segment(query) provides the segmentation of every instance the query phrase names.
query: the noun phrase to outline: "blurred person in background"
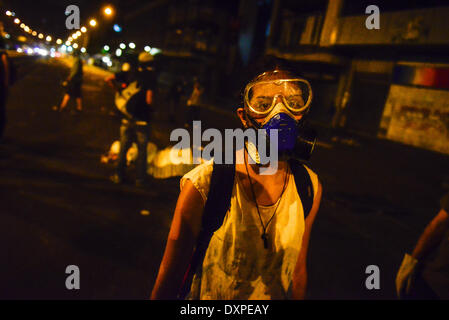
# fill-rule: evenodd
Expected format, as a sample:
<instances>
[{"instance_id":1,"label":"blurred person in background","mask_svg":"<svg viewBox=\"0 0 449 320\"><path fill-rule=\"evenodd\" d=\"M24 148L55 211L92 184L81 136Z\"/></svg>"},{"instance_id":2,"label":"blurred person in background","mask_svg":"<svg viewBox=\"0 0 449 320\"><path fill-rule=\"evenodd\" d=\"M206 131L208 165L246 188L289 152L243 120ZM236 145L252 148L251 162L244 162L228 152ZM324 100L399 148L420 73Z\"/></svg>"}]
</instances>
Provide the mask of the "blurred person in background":
<instances>
[{"instance_id":1,"label":"blurred person in background","mask_svg":"<svg viewBox=\"0 0 449 320\"><path fill-rule=\"evenodd\" d=\"M193 89L189 99L188 98L187 105L187 117L188 123L184 126L188 127L192 126L194 120L199 120L199 116L200 108L199 106L201 102L201 98L204 91L204 89L201 85L199 80L198 77L194 77L193 82Z\"/></svg>"},{"instance_id":2,"label":"blurred person in background","mask_svg":"<svg viewBox=\"0 0 449 320\"><path fill-rule=\"evenodd\" d=\"M396 288L398 297L401 299L422 300L449 299L449 191L440 199L440 210L438 213L426 227L418 240L416 245L411 255L406 253L396 277ZM431 253L436 253L435 257L429 258Z\"/></svg>"},{"instance_id":3,"label":"blurred person in background","mask_svg":"<svg viewBox=\"0 0 449 320\"><path fill-rule=\"evenodd\" d=\"M137 141L138 152L136 166L136 186L141 187L145 185L147 174L147 147L150 129L149 124L152 117L154 105L154 95L156 87L156 77L153 68L154 57L145 51L138 55L137 61L131 60L122 65L122 71L121 71L104 80L116 91L115 103L117 108L121 113L123 117L120 129L120 149L118 157L118 161L115 174L110 178L112 182L119 184L123 182L125 178L126 164L126 155L133 142Z\"/></svg>"},{"instance_id":4,"label":"blurred person in background","mask_svg":"<svg viewBox=\"0 0 449 320\"><path fill-rule=\"evenodd\" d=\"M10 85L10 65L8 56L6 51L4 38L3 37L4 32L3 29L3 25L0 21L0 83L0 140L3 136L6 123L6 103L8 94L8 90Z\"/></svg>"},{"instance_id":5,"label":"blurred person in background","mask_svg":"<svg viewBox=\"0 0 449 320\"><path fill-rule=\"evenodd\" d=\"M80 50L75 50L73 53L73 64L69 75L67 79L63 82L63 86L65 90L65 94L59 107L57 106L53 107L54 111L55 110L63 111L66 107L71 98L74 98L76 102L76 110L80 112L82 111L82 88L81 90L83 79L83 62L81 58Z\"/></svg>"},{"instance_id":6,"label":"blurred person in background","mask_svg":"<svg viewBox=\"0 0 449 320\"><path fill-rule=\"evenodd\" d=\"M171 122L175 122L176 118L176 113L180 104L181 98L183 94L184 90L183 83L181 80L177 79L172 84L169 90L168 95L168 102L170 110L169 111L169 118Z\"/></svg>"}]
</instances>

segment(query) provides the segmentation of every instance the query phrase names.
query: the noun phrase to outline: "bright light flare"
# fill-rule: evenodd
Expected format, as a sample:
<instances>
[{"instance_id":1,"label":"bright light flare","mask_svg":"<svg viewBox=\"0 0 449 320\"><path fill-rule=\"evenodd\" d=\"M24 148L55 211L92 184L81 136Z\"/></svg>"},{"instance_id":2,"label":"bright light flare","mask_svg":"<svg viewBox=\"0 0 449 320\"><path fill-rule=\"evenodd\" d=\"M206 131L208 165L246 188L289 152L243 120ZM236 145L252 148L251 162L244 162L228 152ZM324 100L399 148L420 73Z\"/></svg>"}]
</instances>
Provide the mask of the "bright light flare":
<instances>
[{"instance_id":1,"label":"bright light flare","mask_svg":"<svg viewBox=\"0 0 449 320\"><path fill-rule=\"evenodd\" d=\"M106 7L105 7L103 11L105 15L110 16L113 14L113 10L112 7L108 6Z\"/></svg>"}]
</instances>

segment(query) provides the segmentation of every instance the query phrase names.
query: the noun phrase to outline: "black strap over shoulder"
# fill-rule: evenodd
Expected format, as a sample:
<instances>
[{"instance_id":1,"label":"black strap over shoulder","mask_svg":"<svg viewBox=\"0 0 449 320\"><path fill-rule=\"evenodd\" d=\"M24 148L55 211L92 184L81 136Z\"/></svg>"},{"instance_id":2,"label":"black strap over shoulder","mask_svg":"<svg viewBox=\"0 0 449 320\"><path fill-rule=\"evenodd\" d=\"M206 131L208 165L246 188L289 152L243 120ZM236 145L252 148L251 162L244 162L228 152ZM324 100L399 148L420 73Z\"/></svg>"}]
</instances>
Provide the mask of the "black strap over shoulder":
<instances>
[{"instance_id":1,"label":"black strap over shoulder","mask_svg":"<svg viewBox=\"0 0 449 320\"><path fill-rule=\"evenodd\" d=\"M177 298L184 299L189 292L193 277L199 266L203 260L211 238L214 232L220 228L229 209L235 177L235 164L219 164L213 163L213 169L208 196L204 209L202 219L202 225L194 252L189 266L184 277L183 283ZM312 184L309 173L301 162L291 159L289 163L291 169L295 180L296 187L304 209L304 219L308 216L313 204L314 193Z\"/></svg>"},{"instance_id":2,"label":"black strap over shoulder","mask_svg":"<svg viewBox=\"0 0 449 320\"><path fill-rule=\"evenodd\" d=\"M197 271L199 265L203 260L211 238L213 234L222 224L230 205L235 175L235 163L231 164L216 164L214 161L209 191L202 218L202 226L198 237L197 242L190 264L186 273L179 293L177 298L184 299L189 292L194 273Z\"/></svg>"},{"instance_id":3,"label":"black strap over shoulder","mask_svg":"<svg viewBox=\"0 0 449 320\"><path fill-rule=\"evenodd\" d=\"M294 159L290 159L289 164L293 174L295 180L295 184L300 198L301 200L304 212L304 218L305 220L312 208L314 196L314 192L312 183L308 172L304 165L299 161Z\"/></svg>"}]
</instances>

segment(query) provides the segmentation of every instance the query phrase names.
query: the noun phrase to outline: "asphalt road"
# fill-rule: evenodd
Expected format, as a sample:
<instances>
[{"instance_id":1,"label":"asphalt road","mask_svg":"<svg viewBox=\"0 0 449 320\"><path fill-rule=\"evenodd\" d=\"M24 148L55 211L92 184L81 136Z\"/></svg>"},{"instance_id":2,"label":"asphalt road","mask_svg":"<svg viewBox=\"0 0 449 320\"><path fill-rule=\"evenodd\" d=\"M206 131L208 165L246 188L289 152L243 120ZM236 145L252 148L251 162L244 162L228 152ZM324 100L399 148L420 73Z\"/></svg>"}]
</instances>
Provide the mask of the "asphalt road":
<instances>
[{"instance_id":1,"label":"asphalt road","mask_svg":"<svg viewBox=\"0 0 449 320\"><path fill-rule=\"evenodd\" d=\"M21 78L11 90L8 105L8 124L5 137L0 147L0 299L144 299L149 296L163 252L175 203L179 192L179 178L152 180L147 188L139 189L131 185L117 186L110 183L108 177L113 171L112 165L100 164L100 157L118 137L119 118L114 111L112 93L103 81L105 73L94 68L85 68L84 111L76 115L73 101L66 112L59 113L51 110L62 98L61 82L68 73L67 64L60 61L33 60L23 65L20 71ZM319 175L324 187L323 202L312 233L309 257L309 299L394 299L394 278L405 251L410 250L427 222L437 213L442 178L449 175L447 156L385 141L355 137L355 144L332 142L332 132L320 127L320 143L314 154L311 166ZM151 141L166 147L170 130L182 124L183 111L177 112L178 124L168 123L164 102L160 102L152 130ZM224 128L238 125L236 118L219 108L211 107L200 111L206 127ZM81 289L69 291L65 286L67 265L78 265L81 273ZM380 268L381 286L380 290L368 290L365 286L367 265L376 265ZM142 215L141 210L148 210L150 215Z\"/></svg>"}]
</instances>

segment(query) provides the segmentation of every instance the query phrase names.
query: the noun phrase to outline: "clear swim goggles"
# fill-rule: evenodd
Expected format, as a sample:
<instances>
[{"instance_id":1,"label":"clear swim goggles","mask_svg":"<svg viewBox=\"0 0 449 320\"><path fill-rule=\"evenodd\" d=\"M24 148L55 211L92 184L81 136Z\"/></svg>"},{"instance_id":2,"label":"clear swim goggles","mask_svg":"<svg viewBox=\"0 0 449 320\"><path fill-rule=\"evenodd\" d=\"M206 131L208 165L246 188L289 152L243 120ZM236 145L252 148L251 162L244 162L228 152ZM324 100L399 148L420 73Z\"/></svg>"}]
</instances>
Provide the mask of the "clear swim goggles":
<instances>
[{"instance_id":1,"label":"clear swim goggles","mask_svg":"<svg viewBox=\"0 0 449 320\"><path fill-rule=\"evenodd\" d=\"M277 103L282 102L293 115L301 115L306 113L309 109L312 99L312 90L308 81L300 78L296 78L294 79L278 79L263 81L255 81L248 84L245 89L244 94L244 103L246 111L250 113L250 115L256 118L262 118L267 116L273 109Z\"/></svg>"}]
</instances>

